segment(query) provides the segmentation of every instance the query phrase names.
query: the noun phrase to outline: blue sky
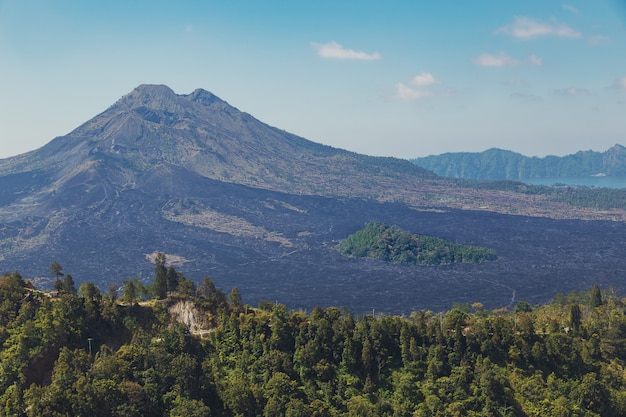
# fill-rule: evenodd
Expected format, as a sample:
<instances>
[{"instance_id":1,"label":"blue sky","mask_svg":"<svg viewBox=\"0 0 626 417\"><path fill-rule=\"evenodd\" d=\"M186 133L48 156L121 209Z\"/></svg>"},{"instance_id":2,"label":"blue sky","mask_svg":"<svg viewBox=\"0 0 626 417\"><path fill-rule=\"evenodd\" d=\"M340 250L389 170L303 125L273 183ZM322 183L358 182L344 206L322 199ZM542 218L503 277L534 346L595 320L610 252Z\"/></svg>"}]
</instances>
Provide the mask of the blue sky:
<instances>
[{"instance_id":1,"label":"blue sky","mask_svg":"<svg viewBox=\"0 0 626 417\"><path fill-rule=\"evenodd\" d=\"M182 95L202 87L262 121L314 141L365 154L409 158L446 152L477 151L498 147L534 156L562 155L588 149L603 151L617 143L626 144L626 0L526 1L509 0L373 1L332 0L200 1L70 1L0 0L0 159L38 148L55 137L70 132L142 83L166 84Z\"/></svg>"}]
</instances>

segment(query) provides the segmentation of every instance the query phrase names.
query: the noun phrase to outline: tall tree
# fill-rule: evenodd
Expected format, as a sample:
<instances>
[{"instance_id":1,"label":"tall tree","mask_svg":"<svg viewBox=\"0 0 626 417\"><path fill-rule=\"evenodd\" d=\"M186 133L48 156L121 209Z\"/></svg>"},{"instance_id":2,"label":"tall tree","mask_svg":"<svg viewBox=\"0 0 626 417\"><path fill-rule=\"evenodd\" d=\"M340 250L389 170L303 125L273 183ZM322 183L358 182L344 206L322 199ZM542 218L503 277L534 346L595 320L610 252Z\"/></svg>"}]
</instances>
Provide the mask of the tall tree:
<instances>
[{"instance_id":1,"label":"tall tree","mask_svg":"<svg viewBox=\"0 0 626 417\"><path fill-rule=\"evenodd\" d=\"M167 297L168 288L167 281L167 277L166 258L165 254L159 252L154 258L155 268L155 277L153 282L151 286L151 292L153 296L159 299L163 299Z\"/></svg>"},{"instance_id":2,"label":"tall tree","mask_svg":"<svg viewBox=\"0 0 626 417\"><path fill-rule=\"evenodd\" d=\"M53 285L54 289L59 293L63 292L64 288L63 287L63 280L57 277Z\"/></svg>"},{"instance_id":3,"label":"tall tree","mask_svg":"<svg viewBox=\"0 0 626 417\"><path fill-rule=\"evenodd\" d=\"M138 278L132 278L134 279L123 280L122 301L132 304L136 302L140 299L141 294L145 293L145 287L140 283Z\"/></svg>"},{"instance_id":4,"label":"tall tree","mask_svg":"<svg viewBox=\"0 0 626 417\"><path fill-rule=\"evenodd\" d=\"M73 278L70 274L66 274L64 278L62 287L64 292L68 293L69 294L76 294L77 292Z\"/></svg>"},{"instance_id":5,"label":"tall tree","mask_svg":"<svg viewBox=\"0 0 626 417\"><path fill-rule=\"evenodd\" d=\"M196 291L196 289L193 281L187 279L181 274L179 275L180 279L178 285L177 292L182 296L189 296L193 295Z\"/></svg>"},{"instance_id":6,"label":"tall tree","mask_svg":"<svg viewBox=\"0 0 626 417\"><path fill-rule=\"evenodd\" d=\"M81 297L95 301L101 301L102 295L98 287L91 282L86 282L81 284L79 288L78 292Z\"/></svg>"},{"instance_id":7,"label":"tall tree","mask_svg":"<svg viewBox=\"0 0 626 417\"><path fill-rule=\"evenodd\" d=\"M234 310L238 311L242 310L243 306L243 302L241 294L238 288L234 287L231 291L228 297L231 304L231 306Z\"/></svg>"},{"instance_id":8,"label":"tall tree","mask_svg":"<svg viewBox=\"0 0 626 417\"><path fill-rule=\"evenodd\" d=\"M167 261L166 256L164 253L159 252L155 255L154 262L157 267L165 268L166 266Z\"/></svg>"},{"instance_id":9,"label":"tall tree","mask_svg":"<svg viewBox=\"0 0 626 417\"><path fill-rule=\"evenodd\" d=\"M110 300L114 301L117 299L118 295L118 284L117 284L113 282L111 283L109 283L108 289L107 296Z\"/></svg>"},{"instance_id":10,"label":"tall tree","mask_svg":"<svg viewBox=\"0 0 626 417\"><path fill-rule=\"evenodd\" d=\"M63 276L62 270L63 268L60 263L56 262L53 262L50 267L51 274L57 278L59 278L62 276Z\"/></svg>"},{"instance_id":11,"label":"tall tree","mask_svg":"<svg viewBox=\"0 0 626 417\"><path fill-rule=\"evenodd\" d=\"M572 330L574 333L578 333L580 329L582 318L582 314L580 308L578 304L573 304L570 308L570 323Z\"/></svg>"},{"instance_id":12,"label":"tall tree","mask_svg":"<svg viewBox=\"0 0 626 417\"><path fill-rule=\"evenodd\" d=\"M209 277L204 276L203 279L202 285L200 286L199 291L200 295L204 297L209 298L215 295L217 291L216 287L213 280Z\"/></svg>"},{"instance_id":13,"label":"tall tree","mask_svg":"<svg viewBox=\"0 0 626 417\"><path fill-rule=\"evenodd\" d=\"M590 306L595 308L603 304L602 299L602 298L599 286L595 283L591 291L590 298Z\"/></svg>"},{"instance_id":14,"label":"tall tree","mask_svg":"<svg viewBox=\"0 0 626 417\"><path fill-rule=\"evenodd\" d=\"M166 275L167 291L171 293L171 292L175 292L178 288L180 278L179 273L175 270L176 269L172 266L167 269Z\"/></svg>"}]
</instances>

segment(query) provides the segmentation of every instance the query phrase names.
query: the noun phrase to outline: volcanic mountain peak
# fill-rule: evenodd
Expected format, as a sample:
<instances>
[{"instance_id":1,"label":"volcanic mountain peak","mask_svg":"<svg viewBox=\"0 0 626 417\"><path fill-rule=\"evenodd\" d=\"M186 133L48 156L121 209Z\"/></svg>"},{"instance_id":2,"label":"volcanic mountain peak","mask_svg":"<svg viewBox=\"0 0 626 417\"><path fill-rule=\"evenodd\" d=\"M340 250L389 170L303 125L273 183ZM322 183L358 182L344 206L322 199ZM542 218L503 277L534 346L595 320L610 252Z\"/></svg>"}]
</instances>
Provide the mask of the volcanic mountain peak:
<instances>
[{"instance_id":1,"label":"volcanic mountain peak","mask_svg":"<svg viewBox=\"0 0 626 417\"><path fill-rule=\"evenodd\" d=\"M190 94L186 95L180 95L175 93L170 87L163 85L142 84L120 99L111 109L116 109L120 107L124 110L129 109L145 108L158 111L171 112L184 112L193 111L194 104L199 104L205 107L215 106L217 104L222 108L226 108L230 107L227 103L211 93L202 89L197 89Z\"/></svg>"},{"instance_id":2,"label":"volcanic mountain peak","mask_svg":"<svg viewBox=\"0 0 626 417\"><path fill-rule=\"evenodd\" d=\"M128 97L145 97L154 99L160 97L166 97L173 98L177 96L177 95L171 88L166 85L160 84L142 84L137 87L130 93L125 96Z\"/></svg>"},{"instance_id":3,"label":"volcanic mountain peak","mask_svg":"<svg viewBox=\"0 0 626 417\"><path fill-rule=\"evenodd\" d=\"M215 104L228 104L222 100L218 97L211 93L203 89L195 89L190 95L186 96L191 100L202 104L207 106Z\"/></svg>"},{"instance_id":4,"label":"volcanic mountain peak","mask_svg":"<svg viewBox=\"0 0 626 417\"><path fill-rule=\"evenodd\" d=\"M187 95L179 95L164 85L140 85L109 108L67 135L56 138L44 147L22 157L0 161L0 174L12 174L43 170L49 180L45 193L50 192L52 183L56 187L81 173L86 166L99 166L102 173L124 172L112 176L117 179L101 178L119 189L136 182L136 177L149 170L168 164L207 178L274 190L309 194L372 195L387 193L390 179L401 177L411 180L427 177L432 178L432 174L406 161L390 158L369 157L315 143L267 125L230 105L208 91L198 89ZM97 161L97 165L87 164L86 161Z\"/></svg>"}]
</instances>

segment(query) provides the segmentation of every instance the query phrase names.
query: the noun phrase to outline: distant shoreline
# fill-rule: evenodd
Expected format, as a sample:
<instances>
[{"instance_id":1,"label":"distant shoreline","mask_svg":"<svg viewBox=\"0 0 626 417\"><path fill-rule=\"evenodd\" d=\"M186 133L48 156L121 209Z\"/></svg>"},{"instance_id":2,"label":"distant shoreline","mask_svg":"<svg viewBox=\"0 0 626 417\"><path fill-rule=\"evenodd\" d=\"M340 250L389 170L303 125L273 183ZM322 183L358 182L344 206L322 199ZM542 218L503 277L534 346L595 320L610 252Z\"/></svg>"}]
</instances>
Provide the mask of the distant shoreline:
<instances>
[{"instance_id":1,"label":"distant shoreline","mask_svg":"<svg viewBox=\"0 0 626 417\"><path fill-rule=\"evenodd\" d=\"M521 182L532 185L555 185L559 184L576 186L599 187L605 188L626 189L626 177L617 177L602 175L593 175L595 176L575 177L547 178L542 178L522 179Z\"/></svg>"}]
</instances>

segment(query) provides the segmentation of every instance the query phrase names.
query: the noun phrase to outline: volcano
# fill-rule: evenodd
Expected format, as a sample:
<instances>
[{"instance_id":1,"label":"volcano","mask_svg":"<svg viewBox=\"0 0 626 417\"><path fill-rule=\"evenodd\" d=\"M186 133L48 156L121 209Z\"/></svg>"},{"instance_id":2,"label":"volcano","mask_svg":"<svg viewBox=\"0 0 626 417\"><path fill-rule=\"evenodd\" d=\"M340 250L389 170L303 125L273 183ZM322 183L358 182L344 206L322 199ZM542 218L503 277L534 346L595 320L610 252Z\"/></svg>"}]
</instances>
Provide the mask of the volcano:
<instances>
[{"instance_id":1,"label":"volcano","mask_svg":"<svg viewBox=\"0 0 626 417\"><path fill-rule=\"evenodd\" d=\"M316 305L340 305L358 311L408 312L420 308L443 309L455 302L481 302L494 307L510 305L521 298L538 302L566 289L587 288L592 281L623 288L619 278L624 276L625 223L561 217L569 208L519 194L456 188L448 181L405 160L362 155L315 143L263 123L203 89L181 96L164 85L141 85L98 115L65 136L55 138L40 149L0 161L0 268L5 271L17 270L44 286L50 286L50 264L57 261L77 282L92 281L102 288L136 276L148 283L152 278L154 253L163 252L175 267L193 281L209 275L222 288L238 287L251 305L262 299L283 302L294 308L311 308ZM500 260L491 264L436 267L407 267L366 260L347 260L334 250L339 241L372 220L397 225L415 233L432 235L460 243L496 248ZM512 215L523 208L545 216Z\"/></svg>"}]
</instances>

